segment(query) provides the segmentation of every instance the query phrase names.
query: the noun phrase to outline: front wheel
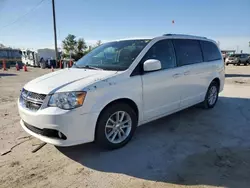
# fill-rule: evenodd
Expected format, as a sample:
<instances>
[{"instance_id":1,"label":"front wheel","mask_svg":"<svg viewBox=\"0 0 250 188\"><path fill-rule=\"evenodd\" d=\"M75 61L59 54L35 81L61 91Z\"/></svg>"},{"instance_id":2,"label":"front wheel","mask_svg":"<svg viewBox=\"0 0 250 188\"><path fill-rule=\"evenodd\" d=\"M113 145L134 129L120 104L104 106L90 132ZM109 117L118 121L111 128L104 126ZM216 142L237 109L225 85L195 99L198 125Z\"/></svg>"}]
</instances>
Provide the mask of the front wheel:
<instances>
[{"instance_id":1,"label":"front wheel","mask_svg":"<svg viewBox=\"0 0 250 188\"><path fill-rule=\"evenodd\" d=\"M119 103L108 106L102 113L101 113L97 123L96 132L96 141L98 145L104 148L109 149L116 149L122 147L128 143L131 139L134 133L137 126L137 116L133 109L128 105L124 103Z\"/></svg>"},{"instance_id":2,"label":"front wheel","mask_svg":"<svg viewBox=\"0 0 250 188\"><path fill-rule=\"evenodd\" d=\"M213 81L210 85L208 89L206 94L205 99L203 102L203 107L207 109L212 108L214 107L218 99L219 90L219 86L218 86L217 82Z\"/></svg>"}]
</instances>

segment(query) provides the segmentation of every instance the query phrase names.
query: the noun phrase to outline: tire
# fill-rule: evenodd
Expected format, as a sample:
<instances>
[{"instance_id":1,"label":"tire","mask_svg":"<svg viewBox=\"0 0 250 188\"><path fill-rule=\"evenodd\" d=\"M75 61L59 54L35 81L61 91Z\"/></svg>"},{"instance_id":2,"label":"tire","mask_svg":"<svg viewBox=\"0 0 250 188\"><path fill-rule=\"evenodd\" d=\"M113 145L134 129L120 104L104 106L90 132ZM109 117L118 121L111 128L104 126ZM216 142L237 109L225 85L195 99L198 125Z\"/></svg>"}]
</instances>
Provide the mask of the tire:
<instances>
[{"instance_id":1,"label":"tire","mask_svg":"<svg viewBox=\"0 0 250 188\"><path fill-rule=\"evenodd\" d=\"M96 129L95 140L97 144L101 147L105 149L117 149L122 147L128 143L131 139L135 131L137 126L138 120L137 116L134 110L128 105L124 103L114 103L116 104L112 104L105 109L104 110L100 115L97 122ZM124 124L120 123L117 123L116 116L118 112L119 119L122 118L122 115L124 111L125 113L123 116L124 122L128 121L128 122ZM113 141L111 141L113 137L114 137ZM117 128L118 124L120 124L119 127L118 126ZM109 120L112 119L113 121ZM122 128L123 132L121 130ZM123 128L121 127L124 126Z\"/></svg>"},{"instance_id":2,"label":"tire","mask_svg":"<svg viewBox=\"0 0 250 188\"><path fill-rule=\"evenodd\" d=\"M209 86L206 94L205 99L202 104L203 106L203 108L208 109L213 108L217 102L218 98L219 90L219 86L217 82L213 81ZM214 97L213 101L214 102L210 101L211 93L212 91L210 90L213 90L216 89L216 93L214 95L215 99Z\"/></svg>"},{"instance_id":3,"label":"tire","mask_svg":"<svg viewBox=\"0 0 250 188\"><path fill-rule=\"evenodd\" d=\"M226 67L227 66L230 64L226 63Z\"/></svg>"},{"instance_id":4,"label":"tire","mask_svg":"<svg viewBox=\"0 0 250 188\"><path fill-rule=\"evenodd\" d=\"M244 66L247 66L249 64L245 63L244 62Z\"/></svg>"}]
</instances>

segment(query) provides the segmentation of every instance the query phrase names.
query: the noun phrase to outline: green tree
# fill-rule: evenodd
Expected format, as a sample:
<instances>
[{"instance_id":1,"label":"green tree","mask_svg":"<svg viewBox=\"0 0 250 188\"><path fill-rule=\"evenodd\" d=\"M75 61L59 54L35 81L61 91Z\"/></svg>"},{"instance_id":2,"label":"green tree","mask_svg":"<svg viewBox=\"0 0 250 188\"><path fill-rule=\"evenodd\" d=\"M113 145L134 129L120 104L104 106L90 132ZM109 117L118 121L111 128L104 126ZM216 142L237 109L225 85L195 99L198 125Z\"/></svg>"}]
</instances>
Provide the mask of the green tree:
<instances>
[{"instance_id":1,"label":"green tree","mask_svg":"<svg viewBox=\"0 0 250 188\"><path fill-rule=\"evenodd\" d=\"M96 42L96 46L100 46L102 44L101 40L99 40Z\"/></svg>"},{"instance_id":2,"label":"green tree","mask_svg":"<svg viewBox=\"0 0 250 188\"><path fill-rule=\"evenodd\" d=\"M77 43L75 51L76 49L76 53L80 53L84 52L85 49L86 51L87 47L85 40L83 38L79 38L77 42Z\"/></svg>"},{"instance_id":3,"label":"green tree","mask_svg":"<svg viewBox=\"0 0 250 188\"><path fill-rule=\"evenodd\" d=\"M79 38L77 42L75 50L74 59L77 60L81 58L81 57L85 55L87 47L85 40L83 38Z\"/></svg>"},{"instance_id":4,"label":"green tree","mask_svg":"<svg viewBox=\"0 0 250 188\"><path fill-rule=\"evenodd\" d=\"M63 47L64 51L66 57L67 55L69 58L70 52L74 52L77 44L76 37L75 35L69 34L68 35L62 42L63 43Z\"/></svg>"}]
</instances>

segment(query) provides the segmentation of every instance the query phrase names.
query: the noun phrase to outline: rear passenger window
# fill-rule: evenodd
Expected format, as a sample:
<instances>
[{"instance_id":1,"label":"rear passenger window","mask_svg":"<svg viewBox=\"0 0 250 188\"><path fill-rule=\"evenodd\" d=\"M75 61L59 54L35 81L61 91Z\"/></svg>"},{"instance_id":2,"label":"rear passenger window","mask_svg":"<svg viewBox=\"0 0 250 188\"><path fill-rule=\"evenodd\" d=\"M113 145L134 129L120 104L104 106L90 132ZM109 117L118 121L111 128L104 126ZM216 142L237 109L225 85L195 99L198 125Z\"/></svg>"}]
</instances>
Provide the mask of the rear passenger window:
<instances>
[{"instance_id":1,"label":"rear passenger window","mask_svg":"<svg viewBox=\"0 0 250 188\"><path fill-rule=\"evenodd\" d=\"M199 41L201 42L202 52L203 50L204 61L209 61L220 60L221 58L221 54L218 48L214 43L207 41Z\"/></svg>"},{"instance_id":2,"label":"rear passenger window","mask_svg":"<svg viewBox=\"0 0 250 188\"><path fill-rule=\"evenodd\" d=\"M171 40L163 40L156 42L149 50L145 55L142 60L142 62L144 62L149 59L156 59L160 61L162 65L162 69L166 69L176 67L176 63L174 51L173 46Z\"/></svg>"},{"instance_id":3,"label":"rear passenger window","mask_svg":"<svg viewBox=\"0 0 250 188\"><path fill-rule=\"evenodd\" d=\"M199 63L203 62L202 54L199 41L198 40L184 39L174 39L173 41L176 53L177 59L177 64L180 66L192 64Z\"/></svg>"}]
</instances>

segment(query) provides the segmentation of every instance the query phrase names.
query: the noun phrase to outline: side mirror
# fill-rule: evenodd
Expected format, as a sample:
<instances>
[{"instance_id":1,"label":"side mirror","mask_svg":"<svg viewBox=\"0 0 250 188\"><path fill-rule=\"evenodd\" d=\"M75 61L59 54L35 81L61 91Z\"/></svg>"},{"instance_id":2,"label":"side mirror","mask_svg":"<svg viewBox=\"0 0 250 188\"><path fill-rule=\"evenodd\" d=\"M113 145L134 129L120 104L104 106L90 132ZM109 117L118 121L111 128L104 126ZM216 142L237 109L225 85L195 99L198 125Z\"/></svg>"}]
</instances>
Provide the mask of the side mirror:
<instances>
[{"instance_id":1,"label":"side mirror","mask_svg":"<svg viewBox=\"0 0 250 188\"><path fill-rule=\"evenodd\" d=\"M149 59L145 61L143 65L144 72L145 71L147 72L159 70L161 69L161 62L159 60L153 59Z\"/></svg>"}]
</instances>

